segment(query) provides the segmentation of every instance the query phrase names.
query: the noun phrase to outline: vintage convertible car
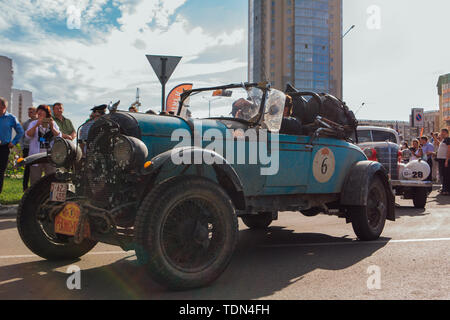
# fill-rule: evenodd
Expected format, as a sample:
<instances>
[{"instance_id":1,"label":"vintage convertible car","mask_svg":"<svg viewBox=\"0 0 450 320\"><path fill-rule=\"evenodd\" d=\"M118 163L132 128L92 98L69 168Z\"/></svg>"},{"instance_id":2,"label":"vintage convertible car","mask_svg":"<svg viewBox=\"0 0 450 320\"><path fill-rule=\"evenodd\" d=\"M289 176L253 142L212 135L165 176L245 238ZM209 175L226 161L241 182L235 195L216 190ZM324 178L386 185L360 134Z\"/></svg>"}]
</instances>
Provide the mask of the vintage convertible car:
<instances>
[{"instance_id":1,"label":"vintage convertible car","mask_svg":"<svg viewBox=\"0 0 450 320\"><path fill-rule=\"evenodd\" d=\"M352 224L359 239L365 241L378 239L384 228L386 219L395 220L394 197L386 171L380 163L368 161L364 153L343 135L344 127L325 118L320 106L325 98L314 93L291 92L288 99L298 103L288 106L286 94L265 84L239 84L187 91L182 94L178 114L152 115L117 111L117 104L110 107L110 113L96 121L90 129L85 153L69 140L57 139L50 153L25 158L24 165L51 160L58 169L56 174L45 177L26 191L19 208L17 220L18 230L24 242L34 253L49 260L77 258L87 253L99 242L120 246L125 250L135 250L138 260L157 282L174 289L186 289L208 285L221 275L229 263L238 239L238 216L250 228L266 228L284 211L297 211L307 216L314 216L321 213L337 216ZM313 124L296 123L308 129L288 134L283 133L284 117L298 106L299 98L307 96L318 105Z\"/></svg>"}]
</instances>

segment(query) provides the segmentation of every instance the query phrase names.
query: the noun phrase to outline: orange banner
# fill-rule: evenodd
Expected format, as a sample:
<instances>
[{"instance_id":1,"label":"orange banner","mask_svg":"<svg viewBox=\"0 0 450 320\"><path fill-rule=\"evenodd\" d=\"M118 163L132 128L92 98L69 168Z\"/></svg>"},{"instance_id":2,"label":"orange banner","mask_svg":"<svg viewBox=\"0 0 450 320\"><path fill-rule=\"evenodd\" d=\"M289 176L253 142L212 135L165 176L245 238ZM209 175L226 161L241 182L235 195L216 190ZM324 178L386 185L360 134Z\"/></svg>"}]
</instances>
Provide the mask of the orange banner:
<instances>
[{"instance_id":1,"label":"orange banner","mask_svg":"<svg viewBox=\"0 0 450 320\"><path fill-rule=\"evenodd\" d=\"M191 90L193 88L193 84L192 84L184 83L186 84L181 84L175 87L169 94L167 98L166 105L166 112L172 112L177 115L180 100L181 98L181 94L185 91Z\"/></svg>"}]
</instances>

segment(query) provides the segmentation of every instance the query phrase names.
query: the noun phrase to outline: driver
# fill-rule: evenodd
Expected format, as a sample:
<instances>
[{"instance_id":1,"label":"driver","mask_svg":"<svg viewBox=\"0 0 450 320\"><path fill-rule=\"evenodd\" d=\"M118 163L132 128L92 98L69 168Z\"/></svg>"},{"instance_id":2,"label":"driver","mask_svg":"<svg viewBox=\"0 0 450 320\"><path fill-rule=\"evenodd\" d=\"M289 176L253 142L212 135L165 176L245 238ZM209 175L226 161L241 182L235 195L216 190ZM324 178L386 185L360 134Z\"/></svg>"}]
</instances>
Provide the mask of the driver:
<instances>
[{"instance_id":1,"label":"driver","mask_svg":"<svg viewBox=\"0 0 450 320\"><path fill-rule=\"evenodd\" d=\"M251 102L250 98L246 99L242 98L233 103L231 115L234 117L232 118L237 118L246 120L250 120L254 114L255 108L258 108Z\"/></svg>"}]
</instances>

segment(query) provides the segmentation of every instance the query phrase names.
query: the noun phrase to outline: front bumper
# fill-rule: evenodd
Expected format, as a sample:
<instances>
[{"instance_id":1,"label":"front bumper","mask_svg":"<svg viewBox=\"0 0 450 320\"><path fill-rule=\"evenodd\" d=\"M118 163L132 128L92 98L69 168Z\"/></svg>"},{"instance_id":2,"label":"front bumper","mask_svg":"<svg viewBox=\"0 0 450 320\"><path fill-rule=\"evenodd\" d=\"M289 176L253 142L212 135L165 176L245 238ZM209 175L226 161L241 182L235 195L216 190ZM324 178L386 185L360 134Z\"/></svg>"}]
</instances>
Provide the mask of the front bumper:
<instances>
[{"instance_id":1,"label":"front bumper","mask_svg":"<svg viewBox=\"0 0 450 320\"><path fill-rule=\"evenodd\" d=\"M391 183L392 187L416 187L431 188L433 187L433 183L430 181L421 181L401 180L392 180Z\"/></svg>"}]
</instances>

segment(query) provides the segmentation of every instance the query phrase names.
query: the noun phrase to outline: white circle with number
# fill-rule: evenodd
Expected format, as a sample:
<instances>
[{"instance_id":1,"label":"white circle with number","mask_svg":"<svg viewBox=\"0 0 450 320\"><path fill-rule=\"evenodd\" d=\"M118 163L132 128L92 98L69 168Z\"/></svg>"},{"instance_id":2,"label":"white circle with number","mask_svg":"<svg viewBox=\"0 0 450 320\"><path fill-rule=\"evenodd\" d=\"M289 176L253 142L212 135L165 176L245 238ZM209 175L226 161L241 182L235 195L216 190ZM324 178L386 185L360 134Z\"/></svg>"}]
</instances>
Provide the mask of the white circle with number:
<instances>
[{"instance_id":1,"label":"white circle with number","mask_svg":"<svg viewBox=\"0 0 450 320\"><path fill-rule=\"evenodd\" d=\"M328 148L321 148L316 154L313 163L313 174L315 179L320 183L326 183L331 180L334 174L335 170L335 158L334 154L332 150Z\"/></svg>"}]
</instances>

